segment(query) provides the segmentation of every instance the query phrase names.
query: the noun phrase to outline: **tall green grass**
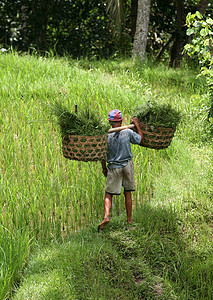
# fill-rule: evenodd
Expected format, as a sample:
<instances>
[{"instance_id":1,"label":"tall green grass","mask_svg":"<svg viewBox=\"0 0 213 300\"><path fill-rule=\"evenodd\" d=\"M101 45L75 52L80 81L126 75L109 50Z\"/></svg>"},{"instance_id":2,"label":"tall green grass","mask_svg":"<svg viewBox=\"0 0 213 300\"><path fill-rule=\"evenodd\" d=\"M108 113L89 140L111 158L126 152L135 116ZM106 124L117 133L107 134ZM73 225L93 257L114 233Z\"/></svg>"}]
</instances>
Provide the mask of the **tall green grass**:
<instances>
[{"instance_id":1,"label":"tall green grass","mask_svg":"<svg viewBox=\"0 0 213 300\"><path fill-rule=\"evenodd\" d=\"M162 65L141 65L133 61L77 61L67 58L49 58L8 53L0 55L0 105L1 115L0 119L1 155L0 159L1 177L1 210L0 223L16 236L24 227L28 234L28 238L35 238L44 244L51 240L62 239L91 224L96 224L102 219L104 211L103 202L106 179L102 174L101 164L97 162L83 162L69 161L62 156L60 131L56 124L51 121L49 107L56 101L60 101L72 111L76 104L82 110L88 107L102 115L103 120L107 120L109 110L117 108L123 112L125 123L128 124L134 107L153 99L161 103L170 103L185 114L184 120L177 130L171 145L168 149L157 151L136 146L132 147L134 155L136 190L133 196L133 206L135 211L147 202L160 207L171 206L176 209L183 228L183 235L192 248L200 245L210 247L210 225L212 206L209 200L212 195L212 168L210 163L212 156L206 124L206 114L207 98L204 81L195 79L194 71L188 69L168 70ZM125 210L123 195L114 198L112 212L112 217L119 215Z\"/></svg>"},{"instance_id":2,"label":"tall green grass","mask_svg":"<svg viewBox=\"0 0 213 300\"><path fill-rule=\"evenodd\" d=\"M0 229L0 271L1 269L0 278L0 299L4 299L9 295L11 291L11 287L15 282L19 281L26 262L28 258L30 251L31 241L30 241L28 232L24 228L21 230L9 231L5 226L4 228L1 224Z\"/></svg>"},{"instance_id":3,"label":"tall green grass","mask_svg":"<svg viewBox=\"0 0 213 300\"><path fill-rule=\"evenodd\" d=\"M137 91L125 83L125 78L134 82L134 73L122 72L120 76L104 72L102 68L95 71L82 70L75 61L39 58L14 54L1 55L1 64L5 66L1 75L1 109L4 113L2 117L2 137L3 155L1 164L2 168L2 179L4 183L3 194L9 218L3 218L2 223L6 226L11 226L11 216L14 224L19 227L28 226L35 237L46 240L47 236L60 236L63 228L65 233L73 232L83 225L93 222L103 214L102 200L104 196L105 180L101 173L101 165L97 163L87 163L68 161L61 155L61 139L59 129L56 124L51 124L49 106L56 100L62 102L73 110L76 103L81 109L90 106L94 111L98 110L102 113L103 120L107 120L108 111L114 107L120 108L126 116L126 123L130 117L128 113L136 102L148 100L143 97L138 100L138 93L144 94L148 93L147 86L139 82L139 75L136 71L137 83ZM138 182L138 186L143 186L149 171L144 164L141 169L145 170L143 178L139 176L143 183ZM145 155L146 149L135 149L138 156ZM151 160L157 160L156 153L150 151ZM146 193L151 193L151 182L148 177L149 184L145 188L150 190ZM134 201L140 202L141 197ZM151 168L148 162L147 168Z\"/></svg>"}]
</instances>

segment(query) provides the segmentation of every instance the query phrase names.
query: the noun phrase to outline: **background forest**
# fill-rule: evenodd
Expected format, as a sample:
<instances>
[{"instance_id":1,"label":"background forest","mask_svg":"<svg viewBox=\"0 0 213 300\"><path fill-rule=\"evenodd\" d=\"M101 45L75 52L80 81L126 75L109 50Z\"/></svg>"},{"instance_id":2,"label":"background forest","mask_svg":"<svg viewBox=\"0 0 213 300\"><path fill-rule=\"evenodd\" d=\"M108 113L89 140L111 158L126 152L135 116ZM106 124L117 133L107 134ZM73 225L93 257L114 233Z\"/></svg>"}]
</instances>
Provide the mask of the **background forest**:
<instances>
[{"instance_id":1,"label":"background forest","mask_svg":"<svg viewBox=\"0 0 213 300\"><path fill-rule=\"evenodd\" d=\"M4 0L0 2L0 45L5 48L12 47L22 51L38 51L42 52L49 51L62 55L69 53L73 58L85 56L99 58L107 58L119 55L124 55L131 56L133 42L136 30L137 17L139 4L143 1L144 5L150 5L149 14L146 18L148 18L149 24L147 35L147 54L156 59L169 59L169 64L172 65L178 64L183 48L187 41L185 21L188 13L198 11L207 16L212 15L213 7L211 1L207 0L196 1L194 0L172 0L168 1L156 0L151 1L149 0L121 0L109 0L105 1L95 0L86 0L82 1L76 0L26 0L22 1L16 0Z\"/></svg>"}]
</instances>

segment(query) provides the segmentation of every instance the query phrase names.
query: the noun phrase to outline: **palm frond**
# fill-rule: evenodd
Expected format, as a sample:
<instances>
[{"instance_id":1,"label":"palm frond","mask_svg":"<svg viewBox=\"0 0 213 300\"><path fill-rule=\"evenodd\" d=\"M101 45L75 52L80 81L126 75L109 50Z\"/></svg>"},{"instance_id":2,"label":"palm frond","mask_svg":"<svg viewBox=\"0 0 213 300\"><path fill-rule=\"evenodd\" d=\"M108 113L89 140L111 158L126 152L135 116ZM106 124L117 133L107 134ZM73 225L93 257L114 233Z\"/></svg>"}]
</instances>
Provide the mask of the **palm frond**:
<instances>
[{"instance_id":1,"label":"palm frond","mask_svg":"<svg viewBox=\"0 0 213 300\"><path fill-rule=\"evenodd\" d=\"M112 23L111 23L114 28L113 27L113 31L118 32L120 35L122 31L125 24L125 20L124 5L124 1L122 0L107 0L107 14L108 12Z\"/></svg>"}]
</instances>

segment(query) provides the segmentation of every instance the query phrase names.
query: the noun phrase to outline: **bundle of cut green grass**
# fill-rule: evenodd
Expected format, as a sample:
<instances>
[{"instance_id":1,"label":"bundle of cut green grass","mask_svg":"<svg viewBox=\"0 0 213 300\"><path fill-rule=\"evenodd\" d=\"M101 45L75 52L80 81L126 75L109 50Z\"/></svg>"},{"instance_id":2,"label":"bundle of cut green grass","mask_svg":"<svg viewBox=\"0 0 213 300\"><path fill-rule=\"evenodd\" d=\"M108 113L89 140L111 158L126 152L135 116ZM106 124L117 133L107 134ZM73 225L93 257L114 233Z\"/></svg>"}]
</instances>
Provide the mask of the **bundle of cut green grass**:
<instances>
[{"instance_id":1,"label":"bundle of cut green grass","mask_svg":"<svg viewBox=\"0 0 213 300\"><path fill-rule=\"evenodd\" d=\"M99 116L92 111L88 109L81 111L71 113L67 108L67 107L58 102L55 102L55 103L51 109L53 115L56 119L57 123L60 127L61 132L62 136L63 137L67 135L75 135L92 136L103 135L107 133L109 128L109 125L102 123L102 122Z\"/></svg>"},{"instance_id":2,"label":"bundle of cut green grass","mask_svg":"<svg viewBox=\"0 0 213 300\"><path fill-rule=\"evenodd\" d=\"M72 160L85 161L96 161L101 160L106 158L107 144L107 133L110 125L103 124L99 116L92 111L88 109L84 111L78 111L78 113L73 113L69 112L65 106L60 103L56 102L51 110L56 119L61 131L62 139L62 150L64 157Z\"/></svg>"},{"instance_id":3,"label":"bundle of cut green grass","mask_svg":"<svg viewBox=\"0 0 213 300\"><path fill-rule=\"evenodd\" d=\"M133 115L137 117L139 121L140 127L143 132L144 138L144 142L142 146L158 150L167 148L170 144L174 136L176 128L180 122L182 116L180 112L176 110L169 104L165 104L161 105L155 102L149 103L139 106L134 109Z\"/></svg>"},{"instance_id":4,"label":"bundle of cut green grass","mask_svg":"<svg viewBox=\"0 0 213 300\"><path fill-rule=\"evenodd\" d=\"M139 106L134 109L133 114L135 116L139 119L139 121L145 124L148 124L154 127L172 128L176 128L180 122L182 117L182 114L171 106L171 104L159 104L154 101Z\"/></svg>"}]
</instances>

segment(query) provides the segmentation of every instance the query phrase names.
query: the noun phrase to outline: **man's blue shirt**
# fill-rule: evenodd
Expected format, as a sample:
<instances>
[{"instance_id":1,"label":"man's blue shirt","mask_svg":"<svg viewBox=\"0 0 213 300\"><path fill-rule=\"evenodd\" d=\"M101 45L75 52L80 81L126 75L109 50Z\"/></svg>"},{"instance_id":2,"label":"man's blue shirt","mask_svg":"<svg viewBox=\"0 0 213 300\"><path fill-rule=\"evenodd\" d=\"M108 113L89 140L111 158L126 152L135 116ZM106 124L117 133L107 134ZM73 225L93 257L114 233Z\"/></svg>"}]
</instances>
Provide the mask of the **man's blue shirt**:
<instances>
[{"instance_id":1,"label":"man's blue shirt","mask_svg":"<svg viewBox=\"0 0 213 300\"><path fill-rule=\"evenodd\" d=\"M127 165L128 161L132 159L133 155L131 151L131 143L134 144L140 144L141 140L141 136L132 130L128 129L126 129L119 132L111 133L108 134L108 145L107 156L108 168L111 169L123 167Z\"/></svg>"}]
</instances>

